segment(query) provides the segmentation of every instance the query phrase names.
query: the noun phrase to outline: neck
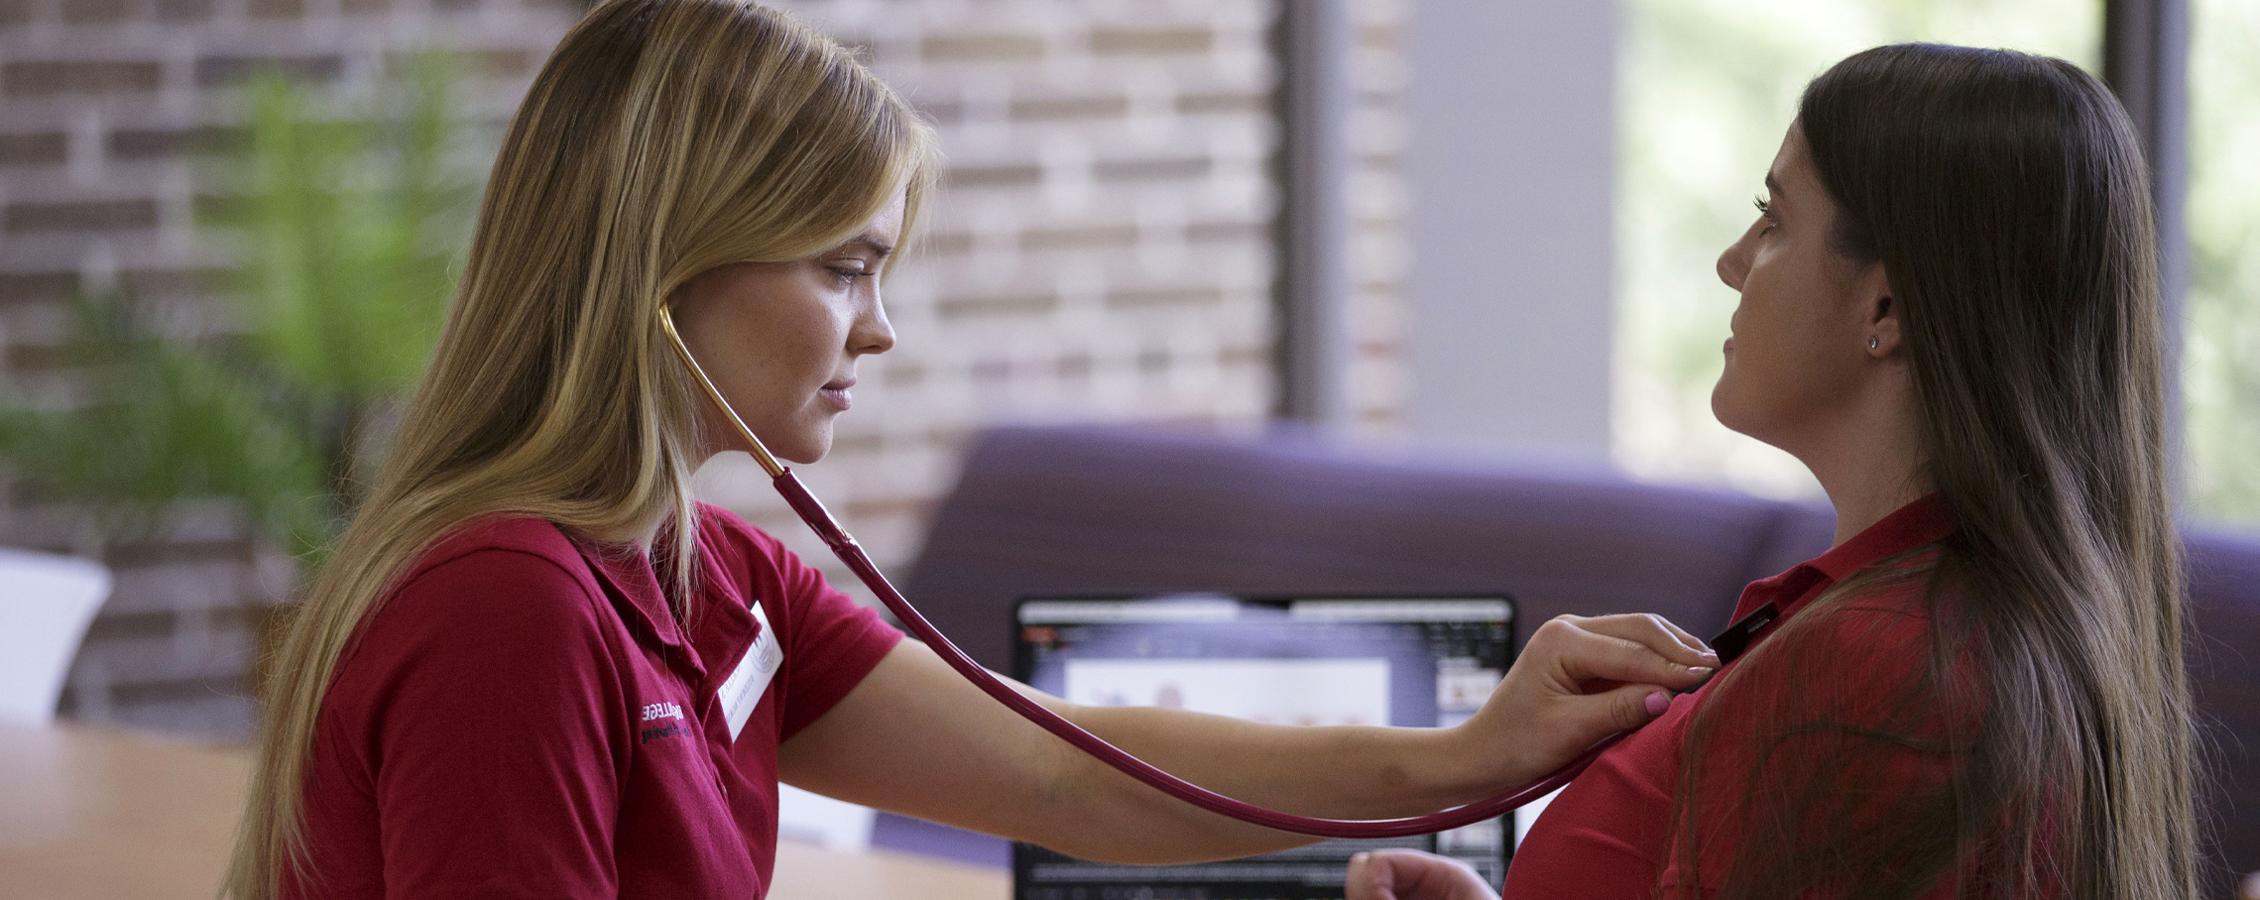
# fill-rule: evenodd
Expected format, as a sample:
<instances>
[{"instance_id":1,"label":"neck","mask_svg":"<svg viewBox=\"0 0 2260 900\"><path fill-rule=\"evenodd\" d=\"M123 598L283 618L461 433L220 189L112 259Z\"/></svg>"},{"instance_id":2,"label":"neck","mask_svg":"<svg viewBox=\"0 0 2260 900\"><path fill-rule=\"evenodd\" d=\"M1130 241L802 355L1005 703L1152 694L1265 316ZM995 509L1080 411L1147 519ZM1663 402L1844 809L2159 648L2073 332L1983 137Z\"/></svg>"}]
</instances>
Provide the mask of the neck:
<instances>
[{"instance_id":1,"label":"neck","mask_svg":"<svg viewBox=\"0 0 2260 900\"><path fill-rule=\"evenodd\" d=\"M1936 490L1924 469L1919 428L1911 397L1901 394L1868 403L1853 404L1832 433L1795 453L1813 473L1830 500L1837 517L1832 546L1839 545L1877 523L1888 514Z\"/></svg>"},{"instance_id":2,"label":"neck","mask_svg":"<svg viewBox=\"0 0 2260 900\"><path fill-rule=\"evenodd\" d=\"M1824 477L1820 479L1835 511L1837 523L1831 546L1840 545L1895 511L1931 492L1928 481L1914 464L1895 467L1885 466L1865 471L1850 466L1835 477Z\"/></svg>"},{"instance_id":3,"label":"neck","mask_svg":"<svg viewBox=\"0 0 2260 900\"><path fill-rule=\"evenodd\" d=\"M658 537L662 528L663 520L655 519L642 527L633 537L633 544L647 557L651 557ZM698 447L688 459L688 471L693 477L720 451L709 447Z\"/></svg>"}]
</instances>

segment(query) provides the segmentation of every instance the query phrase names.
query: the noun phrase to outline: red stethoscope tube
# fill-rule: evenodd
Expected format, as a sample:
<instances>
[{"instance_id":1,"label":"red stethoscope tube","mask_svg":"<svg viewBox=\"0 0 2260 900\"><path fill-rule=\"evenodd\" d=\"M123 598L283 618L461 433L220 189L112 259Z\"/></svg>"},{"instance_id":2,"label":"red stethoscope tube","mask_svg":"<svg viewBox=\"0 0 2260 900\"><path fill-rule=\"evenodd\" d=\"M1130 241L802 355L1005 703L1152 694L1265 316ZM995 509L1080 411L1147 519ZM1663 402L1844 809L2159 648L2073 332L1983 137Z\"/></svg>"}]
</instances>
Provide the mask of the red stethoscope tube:
<instances>
[{"instance_id":1,"label":"red stethoscope tube","mask_svg":"<svg viewBox=\"0 0 2260 900\"><path fill-rule=\"evenodd\" d=\"M1235 800L1186 781L1153 766L1063 718L1010 687L967 656L922 616L871 562L859 543L838 525L789 470L774 477L773 484L793 509L909 630L936 652L948 665L995 700L1117 770L1174 797L1220 815L1284 831L1337 838L1386 838L1442 831L1497 817L1543 796L1568 783L1606 749L1624 736L1621 732L1594 745L1573 762L1530 785L1443 812L1413 817L1375 820L1345 820L1289 814Z\"/></svg>"},{"instance_id":2,"label":"red stethoscope tube","mask_svg":"<svg viewBox=\"0 0 2260 900\"><path fill-rule=\"evenodd\" d=\"M1529 785L1448 810L1420 816L1373 820L1347 820L1289 814L1239 801L1191 783L1155 767L1052 712L1008 686L957 648L903 597L856 542L786 467L778 463L735 413L693 357L675 329L669 311L663 308L659 319L676 352L717 407L733 422L785 501L910 631L964 678L1004 706L1124 774L1190 804L1227 817L1283 831L1334 838L1389 838L1443 831L1494 818L1533 801L1567 784L1626 733L1622 731L1598 742L1570 763Z\"/></svg>"}]
</instances>

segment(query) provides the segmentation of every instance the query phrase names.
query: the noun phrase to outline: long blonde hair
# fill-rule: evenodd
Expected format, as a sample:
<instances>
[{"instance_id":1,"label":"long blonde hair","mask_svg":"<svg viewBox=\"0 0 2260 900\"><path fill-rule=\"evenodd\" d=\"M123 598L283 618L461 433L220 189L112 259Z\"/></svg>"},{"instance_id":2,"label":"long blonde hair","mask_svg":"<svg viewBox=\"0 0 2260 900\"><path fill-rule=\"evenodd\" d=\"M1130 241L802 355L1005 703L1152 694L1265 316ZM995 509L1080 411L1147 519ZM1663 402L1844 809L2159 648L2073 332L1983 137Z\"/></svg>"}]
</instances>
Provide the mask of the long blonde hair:
<instances>
[{"instance_id":1,"label":"long blonde hair","mask_svg":"<svg viewBox=\"0 0 2260 900\"><path fill-rule=\"evenodd\" d=\"M783 14L743 0L609 0L572 28L539 72L507 133L484 197L463 275L432 361L366 500L286 625L265 689L266 710L249 797L222 893L249 900L276 895L285 867L307 864L301 795L317 719L338 662L364 622L422 552L451 530L494 513L539 517L593 541L627 543L659 529L677 603L691 594L697 535L691 480L700 397L665 347L657 321L665 297L702 271L735 262L800 260L842 243L903 190L906 236L934 177L935 151L930 127L844 48Z\"/></svg>"}]
</instances>

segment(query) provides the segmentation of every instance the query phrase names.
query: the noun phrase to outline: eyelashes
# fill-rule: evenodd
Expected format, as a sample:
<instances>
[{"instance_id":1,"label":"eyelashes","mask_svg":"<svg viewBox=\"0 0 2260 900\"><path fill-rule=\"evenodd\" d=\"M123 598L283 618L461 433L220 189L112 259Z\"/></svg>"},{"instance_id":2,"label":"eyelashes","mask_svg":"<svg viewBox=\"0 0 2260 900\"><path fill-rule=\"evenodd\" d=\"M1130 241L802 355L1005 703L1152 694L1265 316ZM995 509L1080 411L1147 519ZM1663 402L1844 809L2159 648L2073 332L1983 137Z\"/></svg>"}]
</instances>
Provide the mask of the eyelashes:
<instances>
[{"instance_id":1,"label":"eyelashes","mask_svg":"<svg viewBox=\"0 0 2260 900\"><path fill-rule=\"evenodd\" d=\"M1755 207L1762 215L1771 216L1771 205L1767 199L1761 196L1753 196L1752 200Z\"/></svg>"}]
</instances>

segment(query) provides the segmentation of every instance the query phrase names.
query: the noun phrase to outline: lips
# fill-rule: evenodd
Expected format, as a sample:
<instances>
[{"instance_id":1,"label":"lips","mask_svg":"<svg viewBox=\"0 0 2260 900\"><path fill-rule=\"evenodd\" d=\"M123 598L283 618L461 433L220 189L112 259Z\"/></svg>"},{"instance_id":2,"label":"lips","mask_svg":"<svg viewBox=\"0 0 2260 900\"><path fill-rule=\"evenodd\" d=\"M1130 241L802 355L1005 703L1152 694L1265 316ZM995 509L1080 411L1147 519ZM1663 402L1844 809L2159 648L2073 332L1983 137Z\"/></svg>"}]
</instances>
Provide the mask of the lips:
<instances>
[{"instance_id":1,"label":"lips","mask_svg":"<svg viewBox=\"0 0 2260 900\"><path fill-rule=\"evenodd\" d=\"M839 410L844 412L853 405L850 390L857 382L851 377L828 383L819 390L819 396Z\"/></svg>"}]
</instances>

